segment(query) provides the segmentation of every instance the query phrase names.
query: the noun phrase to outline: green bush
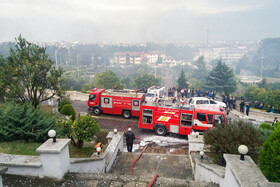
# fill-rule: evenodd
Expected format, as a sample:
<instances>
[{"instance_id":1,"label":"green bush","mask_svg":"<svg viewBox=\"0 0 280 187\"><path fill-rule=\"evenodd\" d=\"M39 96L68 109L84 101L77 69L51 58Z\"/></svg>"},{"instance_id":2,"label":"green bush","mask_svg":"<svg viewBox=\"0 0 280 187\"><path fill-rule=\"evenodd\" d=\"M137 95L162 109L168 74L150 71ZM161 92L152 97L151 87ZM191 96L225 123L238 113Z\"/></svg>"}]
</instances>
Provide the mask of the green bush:
<instances>
[{"instance_id":1,"label":"green bush","mask_svg":"<svg viewBox=\"0 0 280 187\"><path fill-rule=\"evenodd\" d=\"M27 141L42 142L48 139L48 135L47 134L50 129L54 128L54 123L55 117L47 118L38 106L35 110L31 104L19 104L12 102L7 104L3 110L0 115L0 141L23 140Z\"/></svg>"},{"instance_id":2,"label":"green bush","mask_svg":"<svg viewBox=\"0 0 280 187\"><path fill-rule=\"evenodd\" d=\"M276 128L263 145L263 147L260 154L260 168L268 180L272 182L280 182L280 128Z\"/></svg>"},{"instance_id":3,"label":"green bush","mask_svg":"<svg viewBox=\"0 0 280 187\"><path fill-rule=\"evenodd\" d=\"M81 148L82 148L84 141L91 141L96 133L100 131L100 127L98 122L96 118L89 116L81 116L77 121L73 121L70 119L61 118L56 120L56 128L60 136L66 136L71 139L71 144L76 147Z\"/></svg>"},{"instance_id":4,"label":"green bush","mask_svg":"<svg viewBox=\"0 0 280 187\"><path fill-rule=\"evenodd\" d=\"M258 159L259 151L264 141L263 137L256 127L254 127L252 123L245 122L241 121L236 121L229 124L223 124L213 129L208 130L204 135L204 143L209 146L210 156L213 160L214 163L224 166L226 164L223 155L224 153L233 154L238 154L238 146L242 144L247 145L249 150L248 155L258 164Z\"/></svg>"},{"instance_id":5,"label":"green bush","mask_svg":"<svg viewBox=\"0 0 280 187\"><path fill-rule=\"evenodd\" d=\"M270 135L271 135L273 131L273 127L272 129L262 128L260 128L258 129L266 141Z\"/></svg>"},{"instance_id":6,"label":"green bush","mask_svg":"<svg viewBox=\"0 0 280 187\"><path fill-rule=\"evenodd\" d=\"M71 116L71 120L72 118L73 122L76 118L76 114L74 109L72 105L70 104L65 104L61 110L61 112L60 113L67 116Z\"/></svg>"},{"instance_id":7,"label":"green bush","mask_svg":"<svg viewBox=\"0 0 280 187\"><path fill-rule=\"evenodd\" d=\"M273 129L275 129L279 127L280 126L280 122L276 122L273 126Z\"/></svg>"},{"instance_id":8,"label":"green bush","mask_svg":"<svg viewBox=\"0 0 280 187\"><path fill-rule=\"evenodd\" d=\"M273 128L270 124L266 123L262 123L259 127L259 128L264 129L273 130Z\"/></svg>"},{"instance_id":9,"label":"green bush","mask_svg":"<svg viewBox=\"0 0 280 187\"><path fill-rule=\"evenodd\" d=\"M105 129L101 129L100 131L96 133L95 137L96 143L100 142L105 145L106 143L107 145L107 138L106 138L108 134L108 131Z\"/></svg>"},{"instance_id":10,"label":"green bush","mask_svg":"<svg viewBox=\"0 0 280 187\"><path fill-rule=\"evenodd\" d=\"M71 104L70 100L68 99L62 99L60 102L58 110L59 110L59 112L62 110L63 106L67 104Z\"/></svg>"}]
</instances>

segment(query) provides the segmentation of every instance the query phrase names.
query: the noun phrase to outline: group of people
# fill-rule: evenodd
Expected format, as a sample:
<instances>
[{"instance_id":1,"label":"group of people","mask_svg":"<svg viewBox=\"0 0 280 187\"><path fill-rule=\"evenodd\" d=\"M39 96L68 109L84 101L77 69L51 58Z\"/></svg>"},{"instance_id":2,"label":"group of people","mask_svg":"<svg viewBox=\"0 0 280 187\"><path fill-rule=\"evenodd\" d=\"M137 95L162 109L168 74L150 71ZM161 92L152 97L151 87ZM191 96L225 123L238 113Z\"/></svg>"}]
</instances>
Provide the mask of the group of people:
<instances>
[{"instance_id":1,"label":"group of people","mask_svg":"<svg viewBox=\"0 0 280 187\"><path fill-rule=\"evenodd\" d=\"M235 97L230 95L229 98L224 92L222 95L223 100L222 98L222 100L226 105L228 109L229 107L229 110L236 109L236 99Z\"/></svg>"},{"instance_id":2,"label":"group of people","mask_svg":"<svg viewBox=\"0 0 280 187\"><path fill-rule=\"evenodd\" d=\"M249 102L246 102L245 104L244 98L241 98L241 101L239 105L240 107L240 112L243 113L244 113L244 108L246 108L246 115L249 116L250 106Z\"/></svg>"},{"instance_id":3,"label":"group of people","mask_svg":"<svg viewBox=\"0 0 280 187\"><path fill-rule=\"evenodd\" d=\"M177 97L180 99L182 97L186 98L195 97L208 97L213 99L214 100L216 96L216 90L208 90L203 91L199 89L187 88L180 89L176 89L175 87L168 89L168 97L175 97L175 93L177 93Z\"/></svg>"}]
</instances>

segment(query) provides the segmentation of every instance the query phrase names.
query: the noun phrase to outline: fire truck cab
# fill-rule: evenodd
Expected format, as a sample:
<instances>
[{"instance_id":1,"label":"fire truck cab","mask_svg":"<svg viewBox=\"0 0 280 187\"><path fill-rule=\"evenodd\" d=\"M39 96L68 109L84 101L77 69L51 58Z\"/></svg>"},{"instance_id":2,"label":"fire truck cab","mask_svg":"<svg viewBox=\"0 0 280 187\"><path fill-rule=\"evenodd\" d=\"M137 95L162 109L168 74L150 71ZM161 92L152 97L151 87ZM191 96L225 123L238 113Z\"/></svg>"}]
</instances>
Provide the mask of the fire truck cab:
<instances>
[{"instance_id":1,"label":"fire truck cab","mask_svg":"<svg viewBox=\"0 0 280 187\"><path fill-rule=\"evenodd\" d=\"M189 108L190 107L178 107L176 108L172 107L149 105L142 105L141 110L139 122L139 128L149 129L154 130L155 134L163 136L170 132L185 135L189 135L193 131L206 131L211 128L213 128L219 124L223 123L227 123L226 115L225 114L225 110L222 108L202 106Z\"/></svg>"},{"instance_id":2,"label":"fire truck cab","mask_svg":"<svg viewBox=\"0 0 280 187\"><path fill-rule=\"evenodd\" d=\"M121 115L125 118L129 118L133 116L138 117L139 117L140 113L140 108L145 99L145 95L143 93L139 93L135 92L133 93L125 91L119 91L100 89L96 88L91 91L91 92L89 96L88 105L90 110L91 109L95 115L100 115L101 113L108 114Z\"/></svg>"}]
</instances>

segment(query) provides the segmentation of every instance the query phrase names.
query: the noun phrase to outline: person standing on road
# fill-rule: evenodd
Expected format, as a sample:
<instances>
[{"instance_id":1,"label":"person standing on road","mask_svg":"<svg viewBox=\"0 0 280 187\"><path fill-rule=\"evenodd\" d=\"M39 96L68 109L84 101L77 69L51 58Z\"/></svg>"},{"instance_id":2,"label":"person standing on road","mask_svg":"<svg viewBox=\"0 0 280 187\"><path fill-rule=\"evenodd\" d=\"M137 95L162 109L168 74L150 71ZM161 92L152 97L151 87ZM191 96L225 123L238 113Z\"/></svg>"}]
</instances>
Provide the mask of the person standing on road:
<instances>
[{"instance_id":1,"label":"person standing on road","mask_svg":"<svg viewBox=\"0 0 280 187\"><path fill-rule=\"evenodd\" d=\"M239 104L240 106L240 112L243 113L244 113L244 107L245 105L244 100L241 100L241 103Z\"/></svg>"},{"instance_id":2,"label":"person standing on road","mask_svg":"<svg viewBox=\"0 0 280 187\"><path fill-rule=\"evenodd\" d=\"M246 115L249 116L249 114L250 106L248 102L246 105Z\"/></svg>"},{"instance_id":3,"label":"person standing on road","mask_svg":"<svg viewBox=\"0 0 280 187\"><path fill-rule=\"evenodd\" d=\"M128 152L132 152L133 144L134 139L135 141L135 136L133 132L132 133L131 128L128 128L128 131L126 132L125 133L127 148Z\"/></svg>"},{"instance_id":4,"label":"person standing on road","mask_svg":"<svg viewBox=\"0 0 280 187\"><path fill-rule=\"evenodd\" d=\"M273 120L272 126L276 125L274 124L278 122L278 121L277 117L274 117L274 122Z\"/></svg>"}]
</instances>

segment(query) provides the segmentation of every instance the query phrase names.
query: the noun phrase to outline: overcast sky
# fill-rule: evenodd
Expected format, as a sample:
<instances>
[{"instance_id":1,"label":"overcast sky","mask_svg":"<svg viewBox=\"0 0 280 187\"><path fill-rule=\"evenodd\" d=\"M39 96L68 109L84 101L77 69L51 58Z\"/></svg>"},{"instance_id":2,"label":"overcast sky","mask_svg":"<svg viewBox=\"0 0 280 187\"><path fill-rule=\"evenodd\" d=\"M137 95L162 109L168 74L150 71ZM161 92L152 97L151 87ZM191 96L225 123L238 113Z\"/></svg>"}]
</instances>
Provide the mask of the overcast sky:
<instances>
[{"instance_id":1,"label":"overcast sky","mask_svg":"<svg viewBox=\"0 0 280 187\"><path fill-rule=\"evenodd\" d=\"M280 37L280 0L0 0L0 42L7 41L13 41L20 33L30 41L42 41L49 42L60 41L101 42L170 42L193 41L206 41L206 29L209 28L209 41L226 40L259 40L268 37Z\"/></svg>"}]
</instances>

